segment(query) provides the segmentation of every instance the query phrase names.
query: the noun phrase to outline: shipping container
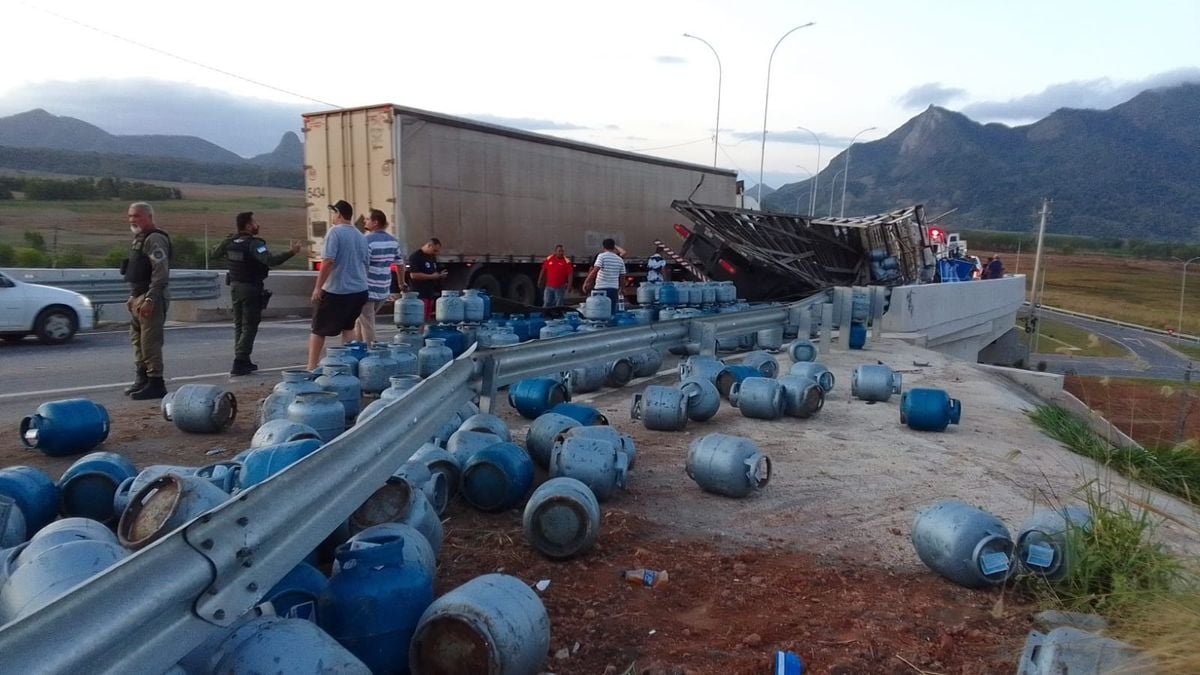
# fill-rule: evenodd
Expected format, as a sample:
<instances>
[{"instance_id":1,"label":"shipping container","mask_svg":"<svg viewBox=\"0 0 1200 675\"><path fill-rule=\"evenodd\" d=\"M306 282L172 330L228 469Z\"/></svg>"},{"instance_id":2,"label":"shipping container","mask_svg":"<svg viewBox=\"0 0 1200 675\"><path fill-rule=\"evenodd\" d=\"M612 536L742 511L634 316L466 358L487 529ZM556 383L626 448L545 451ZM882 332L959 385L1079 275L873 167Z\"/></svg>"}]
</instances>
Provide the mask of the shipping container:
<instances>
[{"instance_id":1,"label":"shipping container","mask_svg":"<svg viewBox=\"0 0 1200 675\"><path fill-rule=\"evenodd\" d=\"M654 251L654 239L667 240L679 218L671 206L673 200L690 199L700 203L729 206L737 204L739 185L734 171L669 160L390 104L304 114L306 206L311 266L317 266L330 216L329 205L343 198L354 206L356 219L373 208L384 211L405 253L411 253L433 236L443 242L439 260L450 272L446 288L482 287L492 295L528 305L537 304L536 280L541 261L561 242L576 265L577 277L585 274L605 238L611 237L626 250L631 277L640 276L642 261Z\"/></svg>"}]
</instances>

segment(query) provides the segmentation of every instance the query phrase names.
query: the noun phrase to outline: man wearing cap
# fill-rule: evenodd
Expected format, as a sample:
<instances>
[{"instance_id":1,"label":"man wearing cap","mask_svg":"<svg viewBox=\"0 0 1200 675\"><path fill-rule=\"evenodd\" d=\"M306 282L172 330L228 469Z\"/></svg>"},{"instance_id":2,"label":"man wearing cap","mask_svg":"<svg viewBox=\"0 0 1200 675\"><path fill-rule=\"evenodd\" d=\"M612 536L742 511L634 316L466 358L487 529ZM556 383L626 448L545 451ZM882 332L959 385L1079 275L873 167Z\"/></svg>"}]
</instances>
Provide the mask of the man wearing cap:
<instances>
[{"instance_id":1,"label":"man wearing cap","mask_svg":"<svg viewBox=\"0 0 1200 675\"><path fill-rule=\"evenodd\" d=\"M368 297L368 281L367 272L370 255L366 240L351 223L353 208L346 200L340 200L329 206L332 213L330 228L326 234L320 267L311 298L314 308L309 339L307 369L316 369L327 338L341 334L343 342L353 341L355 324Z\"/></svg>"},{"instance_id":2,"label":"man wearing cap","mask_svg":"<svg viewBox=\"0 0 1200 675\"><path fill-rule=\"evenodd\" d=\"M268 275L270 267L278 266L296 254L301 248L300 242L292 241L289 251L276 255L269 254L266 242L258 236L259 228L252 212L243 212L236 216L237 232L229 235L215 247L211 254L212 259L226 258L228 267L227 283L231 286L232 307L234 316L235 356L230 373L234 376L248 375L258 368L250 359L262 313L270 294L264 287L264 281Z\"/></svg>"},{"instance_id":3,"label":"man wearing cap","mask_svg":"<svg viewBox=\"0 0 1200 675\"><path fill-rule=\"evenodd\" d=\"M167 294L171 245L168 234L155 226L153 206L145 202L135 202L129 206L127 216L134 238L126 259L121 266L121 273L132 289L126 306L130 313L130 335L135 357L136 380L123 391L134 400L162 399L166 394L162 351L168 299Z\"/></svg>"}]
</instances>

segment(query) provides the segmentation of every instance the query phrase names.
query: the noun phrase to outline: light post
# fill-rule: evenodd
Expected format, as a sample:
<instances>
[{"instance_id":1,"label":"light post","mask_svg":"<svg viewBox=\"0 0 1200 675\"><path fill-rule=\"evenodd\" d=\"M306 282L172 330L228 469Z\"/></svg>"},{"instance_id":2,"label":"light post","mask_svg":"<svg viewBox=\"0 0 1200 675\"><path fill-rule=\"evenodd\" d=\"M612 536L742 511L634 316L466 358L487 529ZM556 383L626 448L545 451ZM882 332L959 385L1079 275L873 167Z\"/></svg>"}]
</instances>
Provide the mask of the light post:
<instances>
[{"instance_id":1,"label":"light post","mask_svg":"<svg viewBox=\"0 0 1200 675\"><path fill-rule=\"evenodd\" d=\"M865 129L855 134L849 146L847 147L844 165L845 176L843 178L843 185L841 199L841 204L840 217L844 217L846 186L848 179L848 170L850 158L850 153L853 145L861 134L877 129L873 126Z\"/></svg>"},{"instance_id":2,"label":"light post","mask_svg":"<svg viewBox=\"0 0 1200 675\"><path fill-rule=\"evenodd\" d=\"M796 211L797 215L801 215L801 194L798 193L796 200ZM815 174L802 165L794 165L799 169L805 172L810 178L814 178ZM812 201L810 196L810 207L809 216L812 217L812 212L811 207Z\"/></svg>"},{"instance_id":3,"label":"light post","mask_svg":"<svg viewBox=\"0 0 1200 675\"><path fill-rule=\"evenodd\" d=\"M1190 263L1200 259L1200 255L1189 259L1183 262L1181 279L1180 300L1179 310L1176 333L1177 333L1177 339L1182 340L1182 321L1184 309L1184 304L1186 284L1187 267Z\"/></svg>"},{"instance_id":4,"label":"light post","mask_svg":"<svg viewBox=\"0 0 1200 675\"><path fill-rule=\"evenodd\" d=\"M834 207L833 203L836 192L836 181L838 176L844 173L845 169L842 169L835 173L831 182L830 189L830 203L828 217L832 217Z\"/></svg>"},{"instance_id":5,"label":"light post","mask_svg":"<svg viewBox=\"0 0 1200 675\"><path fill-rule=\"evenodd\" d=\"M818 192L819 176L821 169L821 144L817 135L810 130L802 126L798 126L797 129L805 131L812 135L817 145L818 151L816 163L817 169L813 176L813 182L811 190L809 214L811 218L815 213L815 204Z\"/></svg>"},{"instance_id":6,"label":"light post","mask_svg":"<svg viewBox=\"0 0 1200 675\"><path fill-rule=\"evenodd\" d=\"M760 211L762 208L762 188L764 175L765 159L765 145L767 130L768 109L771 71L774 54L781 42L787 37L798 30L814 25L814 22L810 22L793 28L780 37L774 46L769 57L766 82L766 87L764 103L764 117L760 155L760 172L757 198Z\"/></svg>"},{"instance_id":7,"label":"light post","mask_svg":"<svg viewBox=\"0 0 1200 675\"><path fill-rule=\"evenodd\" d=\"M722 83L722 65L718 54L714 47L704 39L684 32L683 37L698 40L708 47L713 53L718 65L718 85L716 111L716 119L714 127L714 153L713 166L717 167L718 151L718 144L719 126L721 105Z\"/></svg>"}]
</instances>

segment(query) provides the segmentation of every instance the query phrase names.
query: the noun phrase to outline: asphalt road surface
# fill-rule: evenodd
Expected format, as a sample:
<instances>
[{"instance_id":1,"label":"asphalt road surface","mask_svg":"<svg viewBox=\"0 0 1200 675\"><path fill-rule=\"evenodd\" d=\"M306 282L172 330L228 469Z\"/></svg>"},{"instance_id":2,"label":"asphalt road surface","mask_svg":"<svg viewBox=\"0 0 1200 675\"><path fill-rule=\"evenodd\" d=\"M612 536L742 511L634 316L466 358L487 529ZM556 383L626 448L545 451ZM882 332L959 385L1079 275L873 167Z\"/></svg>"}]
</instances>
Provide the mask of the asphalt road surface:
<instances>
[{"instance_id":1,"label":"asphalt road surface","mask_svg":"<svg viewBox=\"0 0 1200 675\"><path fill-rule=\"evenodd\" d=\"M1062 314L1042 308L1042 315L1063 323L1069 324L1107 338L1123 346L1130 351L1129 357L1076 357L1060 355L1040 354L1032 358L1033 362L1046 361L1048 371L1058 373L1071 373L1088 376L1133 377L1181 381L1190 360L1186 356L1167 347L1172 338L1144 331ZM1046 348L1044 341L1040 346Z\"/></svg>"},{"instance_id":2,"label":"asphalt road surface","mask_svg":"<svg viewBox=\"0 0 1200 675\"><path fill-rule=\"evenodd\" d=\"M124 400L121 390L133 379L132 351L126 329L112 329L79 334L70 343L54 346L41 344L31 338L16 343L0 342L0 420L18 420L46 401L85 396L101 404ZM233 336L230 323L168 325L164 345L164 363L169 390L187 382L227 383L232 360ZM261 323L252 358L260 367L259 373L250 377L278 381L279 370L304 366L310 323L307 319ZM395 328L380 321L377 340L390 340ZM340 344L340 339L334 337L329 344Z\"/></svg>"}]
</instances>

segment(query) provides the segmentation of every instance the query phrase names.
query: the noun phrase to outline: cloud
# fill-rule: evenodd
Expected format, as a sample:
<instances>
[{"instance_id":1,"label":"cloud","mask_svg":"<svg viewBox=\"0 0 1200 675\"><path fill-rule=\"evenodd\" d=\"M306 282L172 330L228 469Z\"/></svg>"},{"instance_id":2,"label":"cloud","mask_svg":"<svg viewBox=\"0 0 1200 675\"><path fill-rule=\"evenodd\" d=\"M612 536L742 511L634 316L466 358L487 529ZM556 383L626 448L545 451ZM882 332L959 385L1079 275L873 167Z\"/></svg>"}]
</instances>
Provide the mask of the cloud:
<instances>
[{"instance_id":1,"label":"cloud","mask_svg":"<svg viewBox=\"0 0 1200 675\"><path fill-rule=\"evenodd\" d=\"M606 124L608 125L604 125L604 129L609 130L620 130L621 126L614 124Z\"/></svg>"},{"instance_id":2,"label":"cloud","mask_svg":"<svg viewBox=\"0 0 1200 675\"><path fill-rule=\"evenodd\" d=\"M905 108L924 108L929 105L944 105L956 99L963 97L967 92L963 88L945 87L939 82L930 82L913 87L899 97L896 101Z\"/></svg>"},{"instance_id":3,"label":"cloud","mask_svg":"<svg viewBox=\"0 0 1200 675\"><path fill-rule=\"evenodd\" d=\"M683 64L688 62L688 58L672 55L660 55L654 57L654 61L660 64L671 65Z\"/></svg>"},{"instance_id":4,"label":"cloud","mask_svg":"<svg viewBox=\"0 0 1200 675\"><path fill-rule=\"evenodd\" d=\"M773 131L768 129L767 139L769 142L788 143L816 146L813 135L805 131L798 130ZM818 133L816 133L822 147L833 147L850 145L851 138L847 137ZM736 131L730 134L740 142L749 141L761 141L762 133L760 129L759 131Z\"/></svg>"},{"instance_id":5,"label":"cloud","mask_svg":"<svg viewBox=\"0 0 1200 675\"><path fill-rule=\"evenodd\" d=\"M1107 109L1126 101L1144 90L1172 86L1187 82L1200 82L1200 68L1188 67L1159 73L1140 80L1121 82L1116 82L1108 78L1067 82L1050 85L1040 92L1002 101L982 101L963 106L962 112L975 119L990 121L1002 120L1019 121L1040 119L1061 107Z\"/></svg>"},{"instance_id":6,"label":"cloud","mask_svg":"<svg viewBox=\"0 0 1200 675\"><path fill-rule=\"evenodd\" d=\"M590 128L567 122L557 122L545 119L520 117L509 117L486 114L465 114L464 117L481 122L531 131L560 131L583 130Z\"/></svg>"},{"instance_id":7,"label":"cloud","mask_svg":"<svg viewBox=\"0 0 1200 675\"><path fill-rule=\"evenodd\" d=\"M95 79L72 82L50 81L25 85L5 93L0 99L0 115L9 115L41 107L54 114L78 118L117 135L141 134L195 135L241 155L248 156L272 151L286 131L301 131L301 113L321 109L320 104L288 104L232 95L221 91L188 84L141 78L124 79Z\"/></svg>"}]
</instances>

